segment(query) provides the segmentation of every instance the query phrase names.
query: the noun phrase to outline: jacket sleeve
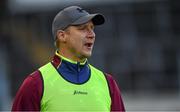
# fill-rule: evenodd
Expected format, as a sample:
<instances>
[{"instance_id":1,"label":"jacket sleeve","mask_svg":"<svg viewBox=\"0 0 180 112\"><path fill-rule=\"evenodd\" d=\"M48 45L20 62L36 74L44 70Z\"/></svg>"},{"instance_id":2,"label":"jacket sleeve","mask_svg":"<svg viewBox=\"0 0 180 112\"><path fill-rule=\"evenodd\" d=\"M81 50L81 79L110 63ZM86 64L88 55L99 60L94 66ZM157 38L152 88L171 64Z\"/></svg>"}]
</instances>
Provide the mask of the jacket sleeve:
<instances>
[{"instance_id":1,"label":"jacket sleeve","mask_svg":"<svg viewBox=\"0 0 180 112\"><path fill-rule=\"evenodd\" d=\"M110 91L111 101L112 102L111 105L111 112L115 111L118 112L125 112L125 109L122 97L121 98L121 93L119 88L116 82L111 75L107 74L106 75L106 79L107 79Z\"/></svg>"},{"instance_id":2,"label":"jacket sleeve","mask_svg":"<svg viewBox=\"0 0 180 112\"><path fill-rule=\"evenodd\" d=\"M40 111L40 104L42 96L42 90L43 88L42 79L41 75L39 71L36 71L30 75L26 78L21 86L18 91L14 99L12 107L12 111Z\"/></svg>"}]
</instances>

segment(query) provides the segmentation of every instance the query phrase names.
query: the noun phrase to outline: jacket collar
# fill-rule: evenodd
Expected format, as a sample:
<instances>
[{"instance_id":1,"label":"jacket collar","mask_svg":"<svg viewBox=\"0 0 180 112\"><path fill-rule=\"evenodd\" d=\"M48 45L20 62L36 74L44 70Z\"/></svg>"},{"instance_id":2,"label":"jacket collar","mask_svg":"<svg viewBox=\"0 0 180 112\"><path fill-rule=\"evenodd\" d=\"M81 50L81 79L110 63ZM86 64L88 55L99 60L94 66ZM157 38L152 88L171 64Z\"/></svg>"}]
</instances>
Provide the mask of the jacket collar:
<instances>
[{"instance_id":1,"label":"jacket collar","mask_svg":"<svg viewBox=\"0 0 180 112\"><path fill-rule=\"evenodd\" d=\"M58 51L56 51L55 54L56 55L63 60L73 64L76 64L85 65L87 61L87 58L84 62L80 62L74 61L63 56L58 53Z\"/></svg>"},{"instance_id":2,"label":"jacket collar","mask_svg":"<svg viewBox=\"0 0 180 112\"><path fill-rule=\"evenodd\" d=\"M83 63L77 62L62 56L57 52L59 51L56 51L54 56L52 60L52 64L57 68L59 68L59 66L60 66L62 61L70 63L74 65L74 64L81 65L86 65L88 62L87 58Z\"/></svg>"}]
</instances>

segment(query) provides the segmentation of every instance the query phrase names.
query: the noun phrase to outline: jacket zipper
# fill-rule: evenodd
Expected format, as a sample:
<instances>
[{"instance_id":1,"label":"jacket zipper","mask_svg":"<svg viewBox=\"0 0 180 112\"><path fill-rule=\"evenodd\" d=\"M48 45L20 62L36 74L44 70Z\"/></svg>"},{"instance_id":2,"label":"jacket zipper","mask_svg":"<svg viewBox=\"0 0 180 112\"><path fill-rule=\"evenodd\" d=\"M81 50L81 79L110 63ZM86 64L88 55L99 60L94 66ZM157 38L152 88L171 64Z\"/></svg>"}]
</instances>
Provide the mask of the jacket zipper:
<instances>
[{"instance_id":1,"label":"jacket zipper","mask_svg":"<svg viewBox=\"0 0 180 112\"><path fill-rule=\"evenodd\" d=\"M79 78L80 66L80 62L78 62L77 65L77 81L79 84Z\"/></svg>"}]
</instances>

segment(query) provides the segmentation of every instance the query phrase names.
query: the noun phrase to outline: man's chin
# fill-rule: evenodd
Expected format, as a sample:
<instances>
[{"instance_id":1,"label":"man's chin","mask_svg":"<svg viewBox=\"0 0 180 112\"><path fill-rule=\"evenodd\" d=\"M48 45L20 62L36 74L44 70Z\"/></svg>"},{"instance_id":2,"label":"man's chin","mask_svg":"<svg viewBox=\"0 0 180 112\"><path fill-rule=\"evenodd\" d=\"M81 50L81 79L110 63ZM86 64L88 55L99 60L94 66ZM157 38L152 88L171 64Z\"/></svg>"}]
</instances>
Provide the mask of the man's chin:
<instances>
[{"instance_id":1,"label":"man's chin","mask_svg":"<svg viewBox=\"0 0 180 112\"><path fill-rule=\"evenodd\" d=\"M85 53L81 56L84 58L88 58L91 57L91 53Z\"/></svg>"},{"instance_id":2,"label":"man's chin","mask_svg":"<svg viewBox=\"0 0 180 112\"><path fill-rule=\"evenodd\" d=\"M80 60L84 60L90 57L91 57L91 53L82 53L79 55L78 56Z\"/></svg>"},{"instance_id":3,"label":"man's chin","mask_svg":"<svg viewBox=\"0 0 180 112\"><path fill-rule=\"evenodd\" d=\"M91 57L92 53L90 52L91 53L87 53L85 54L86 58L87 58Z\"/></svg>"}]
</instances>

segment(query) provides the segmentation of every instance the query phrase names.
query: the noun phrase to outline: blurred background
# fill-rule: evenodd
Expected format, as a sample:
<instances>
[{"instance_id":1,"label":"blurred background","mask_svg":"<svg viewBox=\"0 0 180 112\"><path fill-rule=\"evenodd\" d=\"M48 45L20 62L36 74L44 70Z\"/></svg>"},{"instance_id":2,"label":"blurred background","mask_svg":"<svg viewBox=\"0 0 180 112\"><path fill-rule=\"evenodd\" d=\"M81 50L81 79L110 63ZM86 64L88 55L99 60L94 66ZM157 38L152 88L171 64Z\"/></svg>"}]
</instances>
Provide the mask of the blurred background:
<instances>
[{"instance_id":1,"label":"blurred background","mask_svg":"<svg viewBox=\"0 0 180 112\"><path fill-rule=\"evenodd\" d=\"M94 47L93 56L89 59L91 64L108 73L111 73L116 79L121 90L126 109L126 110L131 111L180 111L180 0L1 0L0 3L0 90L0 110L10 110L15 94L25 78L34 71L51 60L55 50L51 30L51 26L54 16L63 8L70 5L78 5L93 13L99 12L105 15L106 19L106 23L104 25L96 27L96 42Z\"/></svg>"}]
</instances>

